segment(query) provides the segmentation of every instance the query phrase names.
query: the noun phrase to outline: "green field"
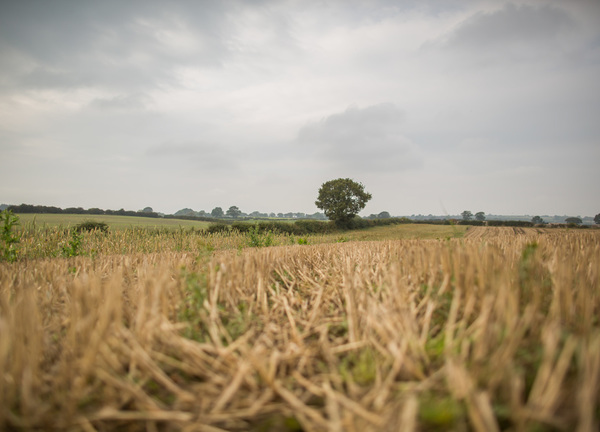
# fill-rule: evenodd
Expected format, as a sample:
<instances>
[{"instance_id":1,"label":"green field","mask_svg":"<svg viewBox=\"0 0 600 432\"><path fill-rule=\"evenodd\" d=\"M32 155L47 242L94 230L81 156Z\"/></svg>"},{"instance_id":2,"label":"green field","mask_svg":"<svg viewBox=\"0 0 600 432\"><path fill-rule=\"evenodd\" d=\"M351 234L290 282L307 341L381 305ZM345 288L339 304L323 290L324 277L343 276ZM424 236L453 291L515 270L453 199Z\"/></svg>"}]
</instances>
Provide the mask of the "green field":
<instances>
[{"instance_id":1,"label":"green field","mask_svg":"<svg viewBox=\"0 0 600 432\"><path fill-rule=\"evenodd\" d=\"M465 226L437 225L423 224L401 224L397 225L380 226L358 230L349 231L343 235L350 241L373 241L386 240L409 239L439 239L458 238L463 237L469 227Z\"/></svg>"},{"instance_id":2,"label":"green field","mask_svg":"<svg viewBox=\"0 0 600 432\"><path fill-rule=\"evenodd\" d=\"M172 219L139 217L129 216L103 215L53 214L17 214L23 228L31 227L35 223L36 228L51 227L58 227L69 228L85 221L105 222L111 230L123 231L130 228L169 229L191 228L198 229L206 229L212 222ZM342 232L318 237L326 237L318 242L361 241L389 240L400 239L441 239L462 237L467 230L467 226L432 225L426 224L402 224L400 225L382 226ZM292 221L283 221L280 223L295 223ZM254 221L247 221L247 223L254 223Z\"/></svg>"},{"instance_id":3,"label":"green field","mask_svg":"<svg viewBox=\"0 0 600 432\"><path fill-rule=\"evenodd\" d=\"M171 228L176 229L181 227L186 228L193 227L199 229L205 228L211 223L203 221L183 220L174 219L154 218L128 216L108 215L70 214L17 214L23 226L34 224L38 227L56 227L61 226L67 228L73 226L82 222L91 220L108 224L110 229L122 230L134 227L157 228Z\"/></svg>"}]
</instances>

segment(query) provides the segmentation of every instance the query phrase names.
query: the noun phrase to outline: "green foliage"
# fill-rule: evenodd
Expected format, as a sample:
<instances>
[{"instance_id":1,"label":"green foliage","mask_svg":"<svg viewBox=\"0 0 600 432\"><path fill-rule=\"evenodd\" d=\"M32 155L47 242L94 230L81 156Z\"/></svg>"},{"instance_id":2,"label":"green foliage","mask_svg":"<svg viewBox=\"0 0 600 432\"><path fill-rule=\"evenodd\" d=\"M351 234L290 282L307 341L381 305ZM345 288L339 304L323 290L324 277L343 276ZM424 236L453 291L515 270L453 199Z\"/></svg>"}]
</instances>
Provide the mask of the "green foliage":
<instances>
[{"instance_id":1,"label":"green foliage","mask_svg":"<svg viewBox=\"0 0 600 432\"><path fill-rule=\"evenodd\" d=\"M371 348L365 348L357 352L351 352L341 358L339 369L341 375L344 380L350 380L360 385L369 385L376 379L376 364L377 366L376 354Z\"/></svg>"},{"instance_id":2,"label":"green foliage","mask_svg":"<svg viewBox=\"0 0 600 432\"><path fill-rule=\"evenodd\" d=\"M255 225L248 230L248 245L251 247L268 247L273 245L273 234L271 231L265 232L261 232L259 226Z\"/></svg>"},{"instance_id":3,"label":"green foliage","mask_svg":"<svg viewBox=\"0 0 600 432\"><path fill-rule=\"evenodd\" d=\"M184 330L184 337L202 342L208 339L208 334L204 324L203 319L206 315L204 304L208 297L208 284L206 275L203 273L197 273L189 272L184 268L182 272L185 293L183 301L179 309L179 320L187 323L188 325Z\"/></svg>"},{"instance_id":4,"label":"green foliage","mask_svg":"<svg viewBox=\"0 0 600 432\"><path fill-rule=\"evenodd\" d=\"M75 226L75 230L79 233L83 231L99 231L104 233L108 233L108 225L104 222L100 222L91 220L87 220L80 223Z\"/></svg>"},{"instance_id":5,"label":"green foliage","mask_svg":"<svg viewBox=\"0 0 600 432\"><path fill-rule=\"evenodd\" d=\"M77 256L81 254L82 239L83 239L82 235L76 230L71 230L71 238L66 245L62 245L62 255L67 258Z\"/></svg>"},{"instance_id":6,"label":"green foliage","mask_svg":"<svg viewBox=\"0 0 600 432\"><path fill-rule=\"evenodd\" d=\"M489 220L491 221L487 221L487 226L497 226L518 227L531 227L535 224L529 221L522 221L500 220Z\"/></svg>"},{"instance_id":7,"label":"green foliage","mask_svg":"<svg viewBox=\"0 0 600 432\"><path fill-rule=\"evenodd\" d=\"M543 264L542 257L540 254L539 245L536 241L526 244L522 252L518 270L519 282L523 304L541 304L540 309L547 312L550 305L548 297L542 298L540 292L550 290L552 286L552 278L548 269ZM545 290L539 290L541 286Z\"/></svg>"},{"instance_id":8,"label":"green foliage","mask_svg":"<svg viewBox=\"0 0 600 432\"><path fill-rule=\"evenodd\" d=\"M231 229L237 231L241 233L247 233L253 228L253 224L246 222L235 222L231 225Z\"/></svg>"},{"instance_id":9,"label":"green foliage","mask_svg":"<svg viewBox=\"0 0 600 432\"><path fill-rule=\"evenodd\" d=\"M248 431L255 432L269 432L273 431L284 432L296 432L303 431L302 425L300 423L293 415L287 416L278 413L274 413L262 418L250 420L252 426Z\"/></svg>"},{"instance_id":10,"label":"green foliage","mask_svg":"<svg viewBox=\"0 0 600 432\"><path fill-rule=\"evenodd\" d=\"M478 221L485 221L486 217L484 212L480 211L475 214L475 219Z\"/></svg>"},{"instance_id":11,"label":"green foliage","mask_svg":"<svg viewBox=\"0 0 600 432\"><path fill-rule=\"evenodd\" d=\"M364 186L348 178L341 178L326 182L321 187L318 194L318 198L315 203L318 208L322 209L327 217L335 222L338 227L344 228L348 228L352 219L364 208L366 204L373 196L364 190Z\"/></svg>"},{"instance_id":12,"label":"green foliage","mask_svg":"<svg viewBox=\"0 0 600 432\"><path fill-rule=\"evenodd\" d=\"M471 211L467 210L466 210L462 212L461 215L464 221L469 221L473 219L473 215Z\"/></svg>"},{"instance_id":13,"label":"green foliage","mask_svg":"<svg viewBox=\"0 0 600 432\"><path fill-rule=\"evenodd\" d=\"M225 223L220 222L209 225L209 227L205 230L209 233L217 233L228 232L231 230L229 225Z\"/></svg>"},{"instance_id":14,"label":"green foliage","mask_svg":"<svg viewBox=\"0 0 600 432\"><path fill-rule=\"evenodd\" d=\"M420 402L419 409L419 420L425 430L438 431L456 430L455 427L459 425L464 426L466 418L464 407L457 401L449 396L445 396L430 394L425 394Z\"/></svg>"},{"instance_id":15,"label":"green foliage","mask_svg":"<svg viewBox=\"0 0 600 432\"><path fill-rule=\"evenodd\" d=\"M300 220L292 224L296 230L296 234L300 235L309 234L324 234L333 232L335 230L335 226L331 223L323 221L313 220Z\"/></svg>"},{"instance_id":16,"label":"green foliage","mask_svg":"<svg viewBox=\"0 0 600 432\"><path fill-rule=\"evenodd\" d=\"M0 247L0 259L10 262L16 261L17 257L17 251L15 245L19 242L19 238L13 235L13 227L19 225L19 220L17 216L12 213L12 211L7 210L0 213L0 220L2 224L2 231L0 235L2 243Z\"/></svg>"},{"instance_id":17,"label":"green foliage","mask_svg":"<svg viewBox=\"0 0 600 432\"><path fill-rule=\"evenodd\" d=\"M565 222L568 224L573 224L578 225L582 224L582 219L578 217L569 217L565 219Z\"/></svg>"},{"instance_id":18,"label":"green foliage","mask_svg":"<svg viewBox=\"0 0 600 432\"><path fill-rule=\"evenodd\" d=\"M297 242L298 242L299 245L308 245L308 240L305 236L304 238L298 238Z\"/></svg>"},{"instance_id":19,"label":"green foliage","mask_svg":"<svg viewBox=\"0 0 600 432\"><path fill-rule=\"evenodd\" d=\"M459 225L478 226L485 226L486 222L485 221L475 220L461 220L456 223Z\"/></svg>"},{"instance_id":20,"label":"green foliage","mask_svg":"<svg viewBox=\"0 0 600 432\"><path fill-rule=\"evenodd\" d=\"M258 223L259 230L262 232L266 232L270 231L276 233L294 235L321 234L327 234L335 231L336 227L332 224L328 222L312 220L300 220L292 223L288 222L262 221ZM244 224L248 226L252 225Z\"/></svg>"}]
</instances>

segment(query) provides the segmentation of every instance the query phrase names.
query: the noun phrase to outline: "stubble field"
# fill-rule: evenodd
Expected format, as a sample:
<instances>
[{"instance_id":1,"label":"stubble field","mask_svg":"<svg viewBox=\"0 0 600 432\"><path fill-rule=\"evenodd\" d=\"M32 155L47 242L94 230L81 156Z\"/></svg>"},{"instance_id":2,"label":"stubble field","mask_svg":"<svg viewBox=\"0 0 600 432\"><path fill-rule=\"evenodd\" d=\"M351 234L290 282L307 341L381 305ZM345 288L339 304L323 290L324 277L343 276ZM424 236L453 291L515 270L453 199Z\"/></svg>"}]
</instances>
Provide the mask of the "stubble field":
<instances>
[{"instance_id":1,"label":"stubble field","mask_svg":"<svg viewBox=\"0 0 600 432\"><path fill-rule=\"evenodd\" d=\"M514 430L598 430L600 375L600 231L481 228L460 232L437 233L428 239L376 234L377 241L345 236L308 238L308 245L292 245L288 237L275 237L271 247L246 248L247 236L223 235L204 237L190 233L157 238L138 230L109 236L87 233L80 248L85 255L62 259L50 253L69 238L23 239L21 246L31 253L15 263L0 263L0 429L251 431Z\"/></svg>"}]
</instances>

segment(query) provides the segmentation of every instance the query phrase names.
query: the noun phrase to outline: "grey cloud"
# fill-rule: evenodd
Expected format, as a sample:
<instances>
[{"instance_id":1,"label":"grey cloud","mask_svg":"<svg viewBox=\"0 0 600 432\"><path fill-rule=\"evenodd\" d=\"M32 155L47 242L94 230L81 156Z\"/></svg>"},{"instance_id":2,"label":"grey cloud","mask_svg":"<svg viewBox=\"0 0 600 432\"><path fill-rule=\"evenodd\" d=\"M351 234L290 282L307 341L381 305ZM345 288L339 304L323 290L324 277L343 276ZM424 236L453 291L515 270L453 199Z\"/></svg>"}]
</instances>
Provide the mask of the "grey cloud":
<instances>
[{"instance_id":1,"label":"grey cloud","mask_svg":"<svg viewBox=\"0 0 600 432\"><path fill-rule=\"evenodd\" d=\"M217 171L221 170L226 171L231 171L239 168L238 161L227 148L214 143L198 142L180 142L178 143L164 143L151 147L147 150L146 155L153 160L163 166L171 166L175 164L187 170Z\"/></svg>"},{"instance_id":2,"label":"grey cloud","mask_svg":"<svg viewBox=\"0 0 600 432\"><path fill-rule=\"evenodd\" d=\"M3 63L13 61L11 69L17 69L21 88L55 88L89 86L95 85L112 88L138 88L155 85L171 78L171 69L179 65L190 65L217 68L230 53L223 36L227 34L227 14L221 2L173 2L145 1L119 2L107 1L90 3L74 1L50 2L11 2L3 6L3 12L0 16L0 39L5 51L19 54L4 59Z\"/></svg>"},{"instance_id":3,"label":"grey cloud","mask_svg":"<svg viewBox=\"0 0 600 432\"><path fill-rule=\"evenodd\" d=\"M403 112L392 103L384 103L361 109L353 106L341 113L331 115L319 121L305 125L298 133L297 141L315 157L339 168L368 172L379 171L395 171L421 166L421 161L416 150L416 146L402 134L401 126L404 118Z\"/></svg>"},{"instance_id":4,"label":"grey cloud","mask_svg":"<svg viewBox=\"0 0 600 432\"><path fill-rule=\"evenodd\" d=\"M227 2L182 0L166 2L155 0L121 2L113 0L92 3L68 0L49 2L8 2L0 15L0 54L7 53L0 62L5 72L9 71L13 79L3 78L5 88L40 89L56 89L94 87L124 91L141 90L153 87L175 86L179 84L177 73L178 68L222 68L236 59L254 63L254 67L265 71L265 59L272 61L291 61L301 53L296 40L291 32L292 21L284 3L269 1L248 2L240 1Z\"/></svg>"},{"instance_id":5,"label":"grey cloud","mask_svg":"<svg viewBox=\"0 0 600 432\"><path fill-rule=\"evenodd\" d=\"M62 174L51 183L53 206L85 205L86 201L64 203L64 191L81 189L80 196L103 208L173 206L169 209L223 206L223 196L244 210L309 210L322 180L344 175L363 181L373 196L374 213L385 209L394 214L438 212L438 196L463 210L476 195L486 211L501 207L507 211L567 211L590 212L598 194L592 191L598 148L600 4L597 0L512 0L506 3L487 0L353 0L316 3L293 0L169 0L105 0L92 2L76 0L16 0L2 2L0 26L0 166L15 180L5 187L5 201L45 203L38 186L57 173L81 172L77 184ZM540 166L544 171L531 173L537 187L526 190L518 186L530 171L522 170L519 181L508 179L514 166ZM564 188L531 208L531 196L549 189L548 184ZM371 105L375 101L395 101L399 104ZM574 189L581 195L567 204ZM350 100L361 106L344 109ZM399 105L411 116L405 120Z\"/></svg>"},{"instance_id":6,"label":"grey cloud","mask_svg":"<svg viewBox=\"0 0 600 432\"><path fill-rule=\"evenodd\" d=\"M449 48L492 52L507 49L517 49L531 45L538 47L552 45L556 42L560 34L575 27L575 21L568 13L561 9L549 6L534 7L525 5L516 6L510 3L495 12L479 12L466 20L445 39L441 46Z\"/></svg>"},{"instance_id":7,"label":"grey cloud","mask_svg":"<svg viewBox=\"0 0 600 432\"><path fill-rule=\"evenodd\" d=\"M150 97L142 93L135 93L131 94L124 94L109 98L95 98L89 105L93 108L103 110L135 110L144 109L151 100Z\"/></svg>"}]
</instances>

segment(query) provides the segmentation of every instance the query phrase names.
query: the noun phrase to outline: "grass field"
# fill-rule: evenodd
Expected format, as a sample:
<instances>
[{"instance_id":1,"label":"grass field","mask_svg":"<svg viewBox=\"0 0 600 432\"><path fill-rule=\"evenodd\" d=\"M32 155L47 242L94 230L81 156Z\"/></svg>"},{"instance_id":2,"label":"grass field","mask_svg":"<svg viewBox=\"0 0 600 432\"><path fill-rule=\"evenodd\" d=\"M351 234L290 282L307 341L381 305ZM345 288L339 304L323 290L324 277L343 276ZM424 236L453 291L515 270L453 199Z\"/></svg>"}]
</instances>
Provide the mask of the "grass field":
<instances>
[{"instance_id":1,"label":"grass field","mask_svg":"<svg viewBox=\"0 0 600 432\"><path fill-rule=\"evenodd\" d=\"M356 241L386 240L407 239L441 239L460 238L464 236L469 227L465 226L436 225L420 224L399 224L401 225L382 226L348 232L344 234L349 240Z\"/></svg>"},{"instance_id":2,"label":"grass field","mask_svg":"<svg viewBox=\"0 0 600 432\"><path fill-rule=\"evenodd\" d=\"M71 214L19 214L18 216L24 226L34 224L38 227L62 227L67 228L72 227L82 222L90 220L104 222L112 229L122 230L134 227L153 228L162 228L177 229L180 227L202 229L208 226L210 222L159 218L136 217L134 216Z\"/></svg>"},{"instance_id":3,"label":"grass field","mask_svg":"<svg viewBox=\"0 0 600 432\"><path fill-rule=\"evenodd\" d=\"M600 376L600 231L479 228L401 225L325 236L308 236L306 246L292 236L273 236L268 247L250 247L249 235L229 234L202 235L189 231L158 232L141 228L83 235L78 256L66 258L59 251L72 240L63 230L45 230L21 241L22 255L16 263L0 263L0 429L251 431L496 431L598 431Z\"/></svg>"}]
</instances>

